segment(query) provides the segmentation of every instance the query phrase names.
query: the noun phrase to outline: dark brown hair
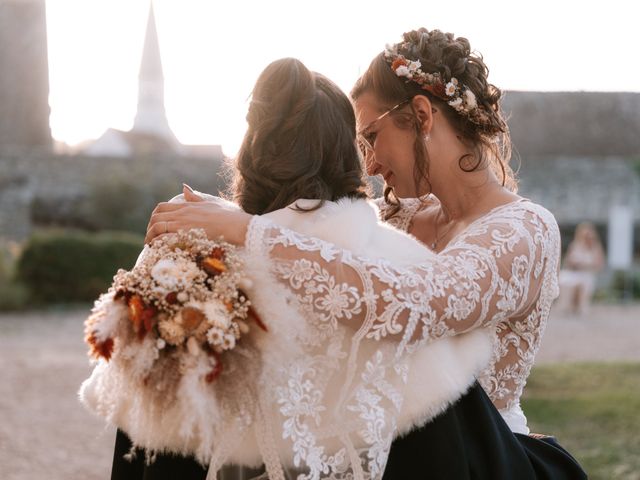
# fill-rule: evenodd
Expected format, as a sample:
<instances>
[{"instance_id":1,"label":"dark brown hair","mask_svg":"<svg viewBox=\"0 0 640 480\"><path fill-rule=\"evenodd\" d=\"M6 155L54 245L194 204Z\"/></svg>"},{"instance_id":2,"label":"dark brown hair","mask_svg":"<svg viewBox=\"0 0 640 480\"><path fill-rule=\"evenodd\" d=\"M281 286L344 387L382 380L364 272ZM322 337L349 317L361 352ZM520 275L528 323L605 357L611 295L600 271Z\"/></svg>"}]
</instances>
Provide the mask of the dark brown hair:
<instances>
[{"instance_id":1,"label":"dark brown hair","mask_svg":"<svg viewBox=\"0 0 640 480\"><path fill-rule=\"evenodd\" d=\"M376 56L366 71L357 81L351 92L351 96L354 101L365 92L370 92L388 108L417 95L425 95L445 116L465 144L471 148L473 153L459 158L460 169L469 172L488 166L502 179L502 184L513 191L517 189L515 177L509 165L511 146L509 131L499 104L502 93L498 88L488 82L488 69L479 54L472 54L468 39L435 30L429 31L422 28L403 34L403 41L398 46L398 52L411 61L420 60L421 70L428 73L438 72L446 84L453 77L466 86L475 94L478 106L484 110L483 123L474 123L467 117L461 115L445 101L423 89L417 83L398 77L392 70L383 53ZM399 127L415 130L416 136L414 144L415 164L414 176L417 190L422 181L430 182L427 176L429 159L419 120L415 114L408 115L401 110L391 115ZM385 186L384 193L385 200L396 207L389 210L387 218L396 213L400 206L392 187Z\"/></svg>"},{"instance_id":2,"label":"dark brown hair","mask_svg":"<svg viewBox=\"0 0 640 480\"><path fill-rule=\"evenodd\" d=\"M298 59L284 58L269 64L259 77L253 90L247 117L248 127L235 163L235 172L232 189L233 197L247 213L260 214L283 208L300 198L319 199L318 204L309 210L317 209L327 200L336 200L343 197L366 198L366 185L355 138L356 132L355 114L348 98L333 82L318 73L310 72Z\"/></svg>"}]
</instances>

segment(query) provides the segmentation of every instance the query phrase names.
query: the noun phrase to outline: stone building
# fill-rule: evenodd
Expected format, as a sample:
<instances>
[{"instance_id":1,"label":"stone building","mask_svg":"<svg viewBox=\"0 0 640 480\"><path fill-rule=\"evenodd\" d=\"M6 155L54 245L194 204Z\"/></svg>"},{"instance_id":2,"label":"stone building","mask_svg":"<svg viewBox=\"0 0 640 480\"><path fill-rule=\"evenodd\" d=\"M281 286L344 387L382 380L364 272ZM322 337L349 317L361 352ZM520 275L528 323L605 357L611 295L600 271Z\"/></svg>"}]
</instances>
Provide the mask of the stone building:
<instances>
[{"instance_id":1,"label":"stone building","mask_svg":"<svg viewBox=\"0 0 640 480\"><path fill-rule=\"evenodd\" d=\"M640 93L618 92L507 92L502 106L506 111L514 145L513 168L519 172L520 194L542 204L555 214L563 234L563 245L567 245L577 224L586 220L595 223L605 244L611 207L627 206L633 211L636 256L640 255Z\"/></svg>"}]
</instances>

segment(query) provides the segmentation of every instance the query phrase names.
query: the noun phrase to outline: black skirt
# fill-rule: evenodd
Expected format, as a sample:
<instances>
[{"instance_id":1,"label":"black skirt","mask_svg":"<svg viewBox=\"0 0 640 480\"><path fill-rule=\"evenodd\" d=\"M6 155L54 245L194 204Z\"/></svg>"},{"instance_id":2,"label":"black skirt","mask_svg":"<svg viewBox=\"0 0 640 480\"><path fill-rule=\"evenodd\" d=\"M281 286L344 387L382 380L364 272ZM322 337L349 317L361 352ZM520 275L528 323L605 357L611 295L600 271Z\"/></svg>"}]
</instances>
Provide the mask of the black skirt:
<instances>
[{"instance_id":1,"label":"black skirt","mask_svg":"<svg viewBox=\"0 0 640 480\"><path fill-rule=\"evenodd\" d=\"M501 480L578 480L588 478L577 461L551 437L538 438L512 433L480 385L476 383L469 391L443 413L422 427L393 442L383 480ZM131 451L131 442L124 432L117 432L111 480L205 480L207 472L194 458L163 454L157 455L153 463L146 466L144 452L138 450L132 460L125 459L125 455ZM230 466L223 469L218 478L222 480L243 480L259 475L262 471Z\"/></svg>"},{"instance_id":2,"label":"black skirt","mask_svg":"<svg viewBox=\"0 0 640 480\"><path fill-rule=\"evenodd\" d=\"M586 475L576 460L551 437L540 438L512 433L480 385L476 383L461 399L443 413L424 426L393 442L383 480L425 479L488 480L502 479L533 480L572 480L587 479Z\"/></svg>"}]
</instances>

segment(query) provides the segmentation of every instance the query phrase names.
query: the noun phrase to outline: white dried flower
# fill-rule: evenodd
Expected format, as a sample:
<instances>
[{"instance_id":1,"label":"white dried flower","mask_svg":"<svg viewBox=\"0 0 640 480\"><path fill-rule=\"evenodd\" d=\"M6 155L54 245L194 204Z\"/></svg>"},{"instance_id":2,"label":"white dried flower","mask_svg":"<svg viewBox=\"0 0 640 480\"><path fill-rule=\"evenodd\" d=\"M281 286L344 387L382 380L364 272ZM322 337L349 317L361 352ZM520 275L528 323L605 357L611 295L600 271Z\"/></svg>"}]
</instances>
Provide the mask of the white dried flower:
<instances>
[{"instance_id":1,"label":"white dried flower","mask_svg":"<svg viewBox=\"0 0 640 480\"><path fill-rule=\"evenodd\" d=\"M461 97L459 97L447 103L449 104L449 105L458 111L459 111L462 109L463 101Z\"/></svg>"},{"instance_id":2,"label":"white dried flower","mask_svg":"<svg viewBox=\"0 0 640 480\"><path fill-rule=\"evenodd\" d=\"M472 90L471 91L468 87L464 92L463 94L464 100L466 104L468 110L472 110L476 108L477 106L477 102L476 97Z\"/></svg>"},{"instance_id":3,"label":"white dried flower","mask_svg":"<svg viewBox=\"0 0 640 480\"><path fill-rule=\"evenodd\" d=\"M188 301L189 300L189 296L186 292L182 291L180 292L179 292L177 296L177 300L181 303L184 303Z\"/></svg>"},{"instance_id":4,"label":"white dried flower","mask_svg":"<svg viewBox=\"0 0 640 480\"><path fill-rule=\"evenodd\" d=\"M217 346L222 344L224 339L224 332L220 329L216 327L212 327L207 333L207 340L212 346Z\"/></svg>"},{"instance_id":5,"label":"white dried flower","mask_svg":"<svg viewBox=\"0 0 640 480\"><path fill-rule=\"evenodd\" d=\"M410 72L407 66L402 65L398 67L397 67L395 71L396 75L400 77L406 77L410 76Z\"/></svg>"},{"instance_id":6,"label":"white dried flower","mask_svg":"<svg viewBox=\"0 0 640 480\"><path fill-rule=\"evenodd\" d=\"M445 88L445 92L448 96L452 96L455 94L456 90L456 84L453 83L453 81L447 83Z\"/></svg>"},{"instance_id":7,"label":"white dried flower","mask_svg":"<svg viewBox=\"0 0 640 480\"><path fill-rule=\"evenodd\" d=\"M204 312L210 324L216 327L220 328L224 330L228 329L231 323L231 319L228 311L225 305L219 301L213 300L214 301L207 302L204 306Z\"/></svg>"},{"instance_id":8,"label":"white dried flower","mask_svg":"<svg viewBox=\"0 0 640 480\"><path fill-rule=\"evenodd\" d=\"M184 342L186 334L184 328L180 324L181 318L179 312L175 319L166 319L159 322L158 325L159 332L162 338L166 340L166 342L172 345L179 345Z\"/></svg>"},{"instance_id":9,"label":"white dried flower","mask_svg":"<svg viewBox=\"0 0 640 480\"><path fill-rule=\"evenodd\" d=\"M153 267L151 271L151 276L161 288L163 288L168 291L174 289L177 284L179 271L175 262L169 259L160 259Z\"/></svg>"},{"instance_id":10,"label":"white dried flower","mask_svg":"<svg viewBox=\"0 0 640 480\"><path fill-rule=\"evenodd\" d=\"M223 349L228 350L234 348L236 343L236 340L234 336L230 334L225 334L223 340L222 345Z\"/></svg>"}]
</instances>

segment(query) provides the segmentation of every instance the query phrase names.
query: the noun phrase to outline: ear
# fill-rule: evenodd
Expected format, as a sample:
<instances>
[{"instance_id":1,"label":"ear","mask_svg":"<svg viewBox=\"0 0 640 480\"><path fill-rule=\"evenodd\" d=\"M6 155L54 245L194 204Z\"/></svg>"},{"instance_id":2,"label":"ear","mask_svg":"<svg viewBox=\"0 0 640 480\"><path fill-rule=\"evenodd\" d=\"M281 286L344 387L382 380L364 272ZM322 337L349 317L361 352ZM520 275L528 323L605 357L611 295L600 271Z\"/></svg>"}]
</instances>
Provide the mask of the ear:
<instances>
[{"instance_id":1,"label":"ear","mask_svg":"<svg viewBox=\"0 0 640 480\"><path fill-rule=\"evenodd\" d=\"M432 103L428 97L424 95L416 95L411 101L413 108L417 115L417 117L422 126L422 130L425 135L430 133L433 127L434 115L437 111L433 106Z\"/></svg>"}]
</instances>

